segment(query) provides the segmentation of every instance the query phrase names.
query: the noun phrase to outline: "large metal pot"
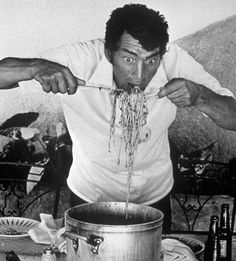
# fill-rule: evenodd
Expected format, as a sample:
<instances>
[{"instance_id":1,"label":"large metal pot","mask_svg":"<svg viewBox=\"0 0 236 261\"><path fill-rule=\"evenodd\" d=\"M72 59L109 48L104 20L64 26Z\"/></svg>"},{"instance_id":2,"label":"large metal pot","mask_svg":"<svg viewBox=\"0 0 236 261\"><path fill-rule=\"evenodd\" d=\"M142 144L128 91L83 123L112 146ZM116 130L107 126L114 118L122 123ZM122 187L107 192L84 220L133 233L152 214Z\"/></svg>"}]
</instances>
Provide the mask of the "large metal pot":
<instances>
[{"instance_id":1,"label":"large metal pot","mask_svg":"<svg viewBox=\"0 0 236 261\"><path fill-rule=\"evenodd\" d=\"M164 217L162 212L154 208L142 205L129 203L126 210L126 203L122 202L99 202L80 205L69 209L65 212L65 223L67 239L67 261L130 261L160 261L161 249L161 240L163 217Z\"/></svg>"}]
</instances>

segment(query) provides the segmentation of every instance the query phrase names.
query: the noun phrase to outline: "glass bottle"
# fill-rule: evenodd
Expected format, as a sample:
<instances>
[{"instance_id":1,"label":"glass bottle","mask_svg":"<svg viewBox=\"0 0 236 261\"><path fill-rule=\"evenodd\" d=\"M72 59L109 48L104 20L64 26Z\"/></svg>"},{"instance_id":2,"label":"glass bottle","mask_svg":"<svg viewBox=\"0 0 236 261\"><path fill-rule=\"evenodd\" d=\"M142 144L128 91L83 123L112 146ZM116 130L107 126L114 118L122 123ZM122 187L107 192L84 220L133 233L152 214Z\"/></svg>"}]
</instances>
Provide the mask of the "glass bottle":
<instances>
[{"instance_id":1,"label":"glass bottle","mask_svg":"<svg viewBox=\"0 0 236 261\"><path fill-rule=\"evenodd\" d=\"M53 249L50 247L46 248L43 250L43 252L42 256L41 261L56 261L56 256Z\"/></svg>"},{"instance_id":2,"label":"glass bottle","mask_svg":"<svg viewBox=\"0 0 236 261\"><path fill-rule=\"evenodd\" d=\"M230 227L229 207L229 205L227 204L222 204L221 208L221 212L220 225L219 232L220 252L220 261L231 261L232 259L232 233Z\"/></svg>"},{"instance_id":3,"label":"glass bottle","mask_svg":"<svg viewBox=\"0 0 236 261\"><path fill-rule=\"evenodd\" d=\"M210 222L208 235L207 240L205 244L204 259L204 261L217 261L219 260L220 248L218 234L218 226L219 220L218 216L213 215L211 218Z\"/></svg>"},{"instance_id":4,"label":"glass bottle","mask_svg":"<svg viewBox=\"0 0 236 261\"><path fill-rule=\"evenodd\" d=\"M20 259L12 249L11 251L7 253L6 257L6 261L22 261Z\"/></svg>"},{"instance_id":5,"label":"glass bottle","mask_svg":"<svg viewBox=\"0 0 236 261\"><path fill-rule=\"evenodd\" d=\"M209 256L213 259L210 260L215 261L219 261L220 259L220 248L218 235L215 236L214 234L213 239L213 247L212 254Z\"/></svg>"}]
</instances>

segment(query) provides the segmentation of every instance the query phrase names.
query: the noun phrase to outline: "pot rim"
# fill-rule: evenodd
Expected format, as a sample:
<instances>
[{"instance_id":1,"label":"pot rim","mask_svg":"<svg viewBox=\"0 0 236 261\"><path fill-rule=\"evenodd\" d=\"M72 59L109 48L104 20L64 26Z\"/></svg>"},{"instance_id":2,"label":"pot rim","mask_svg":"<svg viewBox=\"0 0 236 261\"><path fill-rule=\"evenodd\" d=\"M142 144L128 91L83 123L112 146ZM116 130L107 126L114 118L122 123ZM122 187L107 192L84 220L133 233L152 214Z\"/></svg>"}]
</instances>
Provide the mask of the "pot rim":
<instances>
[{"instance_id":1,"label":"pot rim","mask_svg":"<svg viewBox=\"0 0 236 261\"><path fill-rule=\"evenodd\" d=\"M103 207L107 205L112 206L122 205L124 208L124 203L126 206L126 202L95 202L91 203L87 203L76 206L70 208L65 211L65 222L66 226L69 225L73 227L75 226L75 224L71 224L76 222L76 227L77 229L84 230L98 230L99 232L100 228L102 232L118 232L120 233L144 231L155 229L161 226L163 222L164 214L159 210L152 207L140 204L133 203L129 203L129 206L133 207L144 208L154 212L158 215L157 219L150 221L140 223L121 225L92 223L73 218L69 216L69 212L73 210L74 209L90 205L99 205L103 206Z\"/></svg>"}]
</instances>

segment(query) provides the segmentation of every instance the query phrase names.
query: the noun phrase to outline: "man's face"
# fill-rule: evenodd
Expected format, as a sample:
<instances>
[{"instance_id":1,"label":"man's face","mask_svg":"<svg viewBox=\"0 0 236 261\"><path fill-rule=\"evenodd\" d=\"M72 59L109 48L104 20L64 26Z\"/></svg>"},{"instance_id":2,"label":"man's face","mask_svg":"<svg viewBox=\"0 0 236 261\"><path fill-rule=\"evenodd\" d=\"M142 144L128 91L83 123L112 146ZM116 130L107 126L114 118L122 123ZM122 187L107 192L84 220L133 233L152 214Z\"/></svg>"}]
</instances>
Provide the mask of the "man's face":
<instances>
[{"instance_id":1,"label":"man's face","mask_svg":"<svg viewBox=\"0 0 236 261\"><path fill-rule=\"evenodd\" d=\"M135 39L128 33L124 33L121 37L119 49L112 54L110 59L113 66L113 71L114 79L116 83L117 87L125 90L129 90L137 86L142 90L146 90L145 89L153 77L155 75L160 64L160 60L159 47L151 51L147 51L140 45L139 41Z\"/></svg>"}]
</instances>

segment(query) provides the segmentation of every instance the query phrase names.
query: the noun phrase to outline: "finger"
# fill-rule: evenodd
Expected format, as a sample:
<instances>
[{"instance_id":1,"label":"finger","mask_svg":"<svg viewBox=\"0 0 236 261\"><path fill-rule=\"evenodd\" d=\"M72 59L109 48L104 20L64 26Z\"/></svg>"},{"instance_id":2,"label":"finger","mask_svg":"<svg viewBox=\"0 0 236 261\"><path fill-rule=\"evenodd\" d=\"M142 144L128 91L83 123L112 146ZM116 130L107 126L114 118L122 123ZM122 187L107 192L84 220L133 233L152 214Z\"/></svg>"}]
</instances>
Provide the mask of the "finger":
<instances>
[{"instance_id":1,"label":"finger","mask_svg":"<svg viewBox=\"0 0 236 261\"><path fill-rule=\"evenodd\" d=\"M52 91L51 86L51 85L45 82L45 83L42 84L42 89L43 87L44 92L49 93Z\"/></svg>"},{"instance_id":2,"label":"finger","mask_svg":"<svg viewBox=\"0 0 236 261\"><path fill-rule=\"evenodd\" d=\"M166 96L170 99L177 99L175 98L185 99L185 98L187 99L189 97L188 92L186 89L181 88L181 89L176 90L178 91L174 91Z\"/></svg>"},{"instance_id":3,"label":"finger","mask_svg":"<svg viewBox=\"0 0 236 261\"><path fill-rule=\"evenodd\" d=\"M187 106L185 102L179 102L174 104L176 105L176 106L180 108L184 108L188 106L188 104Z\"/></svg>"},{"instance_id":4,"label":"finger","mask_svg":"<svg viewBox=\"0 0 236 261\"><path fill-rule=\"evenodd\" d=\"M166 86L161 87L159 92L158 94L159 98L161 98L169 95L183 88L183 80L181 79L174 79L170 80L167 84L164 85Z\"/></svg>"},{"instance_id":5,"label":"finger","mask_svg":"<svg viewBox=\"0 0 236 261\"><path fill-rule=\"evenodd\" d=\"M55 94L58 93L59 89L58 91L58 85L57 80L53 80L55 79L51 80L53 79L47 81L48 85L52 86L51 87L51 91Z\"/></svg>"},{"instance_id":6,"label":"finger","mask_svg":"<svg viewBox=\"0 0 236 261\"><path fill-rule=\"evenodd\" d=\"M76 77L75 78L76 80L78 85L84 86L86 83L85 81Z\"/></svg>"},{"instance_id":7,"label":"finger","mask_svg":"<svg viewBox=\"0 0 236 261\"><path fill-rule=\"evenodd\" d=\"M68 90L68 95L72 95L72 94L76 93L77 90L79 85L82 86L84 86L86 82L85 81L80 79L76 77L73 77L73 79L71 79L70 85L71 84L69 89ZM72 81L73 80L73 83Z\"/></svg>"},{"instance_id":8,"label":"finger","mask_svg":"<svg viewBox=\"0 0 236 261\"><path fill-rule=\"evenodd\" d=\"M172 85L168 84L164 85L166 86L160 88L159 90L158 97L161 98L165 97L173 93L175 90Z\"/></svg>"},{"instance_id":9,"label":"finger","mask_svg":"<svg viewBox=\"0 0 236 261\"><path fill-rule=\"evenodd\" d=\"M75 77L72 73L69 68L66 67L66 69L64 71L65 78L67 82L67 91L68 95L71 95L76 93L78 85L83 85L82 83L85 81L81 82L82 80L79 79ZM80 82L76 81L79 80Z\"/></svg>"},{"instance_id":10,"label":"finger","mask_svg":"<svg viewBox=\"0 0 236 261\"><path fill-rule=\"evenodd\" d=\"M75 77L73 75L73 77L68 79L68 89L67 91L68 95L72 95L76 93L78 86L77 82Z\"/></svg>"},{"instance_id":11,"label":"finger","mask_svg":"<svg viewBox=\"0 0 236 261\"><path fill-rule=\"evenodd\" d=\"M72 95L76 93L77 89L77 86L72 86L68 88L67 93L68 95Z\"/></svg>"},{"instance_id":12,"label":"finger","mask_svg":"<svg viewBox=\"0 0 236 261\"><path fill-rule=\"evenodd\" d=\"M180 97L176 98L170 99L172 103L173 103L178 107L185 107L190 105L189 100L184 97Z\"/></svg>"},{"instance_id":13,"label":"finger","mask_svg":"<svg viewBox=\"0 0 236 261\"><path fill-rule=\"evenodd\" d=\"M65 78L64 77L60 77L57 79L58 91L63 94L67 92L68 90L68 84Z\"/></svg>"},{"instance_id":14,"label":"finger","mask_svg":"<svg viewBox=\"0 0 236 261\"><path fill-rule=\"evenodd\" d=\"M44 80L40 78L35 79L39 82L42 87L44 91L44 92L49 93L51 92L51 85L47 82Z\"/></svg>"},{"instance_id":15,"label":"finger","mask_svg":"<svg viewBox=\"0 0 236 261\"><path fill-rule=\"evenodd\" d=\"M65 67L63 71L64 80L63 85L64 83L63 89L63 93L65 93L67 92L68 96L69 95L76 93L77 89L77 82L75 77L72 73L68 67Z\"/></svg>"}]
</instances>

